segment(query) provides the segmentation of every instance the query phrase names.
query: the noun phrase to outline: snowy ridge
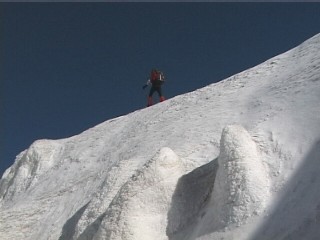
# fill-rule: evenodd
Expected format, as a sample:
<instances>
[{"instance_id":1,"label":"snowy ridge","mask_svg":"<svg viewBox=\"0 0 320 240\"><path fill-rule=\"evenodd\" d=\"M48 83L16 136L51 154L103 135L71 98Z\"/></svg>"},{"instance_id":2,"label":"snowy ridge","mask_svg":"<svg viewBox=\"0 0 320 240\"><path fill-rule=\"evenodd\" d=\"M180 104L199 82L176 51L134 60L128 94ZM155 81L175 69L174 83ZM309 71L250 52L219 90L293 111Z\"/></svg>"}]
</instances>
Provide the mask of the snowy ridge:
<instances>
[{"instance_id":1,"label":"snowy ridge","mask_svg":"<svg viewBox=\"0 0 320 240\"><path fill-rule=\"evenodd\" d=\"M142 168L133 175L130 179L121 189L107 211L104 219L94 239L121 239L125 240L134 239L151 239L155 236L163 236L163 239L167 239L165 235L167 223L167 213L169 209L172 195L178 180L183 175L183 166L178 156L170 148L163 148L151 161L146 163Z\"/></svg>"},{"instance_id":2,"label":"snowy ridge","mask_svg":"<svg viewBox=\"0 0 320 240\"><path fill-rule=\"evenodd\" d=\"M15 162L4 174L0 182L0 239L30 240L39 239L65 240L104 239L116 240L125 239L159 240L272 239L316 239L319 235L320 195L318 190L320 186L319 168L320 130L320 35L317 35L291 50L257 66L196 91L179 96L149 108L140 110L102 123L76 136L60 140L38 140L29 149L18 155Z\"/></svg>"},{"instance_id":3,"label":"snowy ridge","mask_svg":"<svg viewBox=\"0 0 320 240\"><path fill-rule=\"evenodd\" d=\"M223 131L220 144L221 150L218 160L219 166L211 199L207 208L207 213L202 222L209 222L200 226L209 226L209 229L202 229L202 231L209 231L221 229L231 225L235 225L239 226L246 223L247 219L255 215L259 215L264 211L269 200L269 180L264 166L257 150L256 145L246 130L240 126L235 125L226 127Z\"/></svg>"},{"instance_id":4,"label":"snowy ridge","mask_svg":"<svg viewBox=\"0 0 320 240\"><path fill-rule=\"evenodd\" d=\"M47 172L52 166L57 155L60 150L61 146L58 141L40 140L31 145L29 149L23 152L17 157L18 161L11 167L11 171L6 171L0 184L0 193L3 198L12 199L14 195L24 191L36 183L39 175Z\"/></svg>"}]
</instances>

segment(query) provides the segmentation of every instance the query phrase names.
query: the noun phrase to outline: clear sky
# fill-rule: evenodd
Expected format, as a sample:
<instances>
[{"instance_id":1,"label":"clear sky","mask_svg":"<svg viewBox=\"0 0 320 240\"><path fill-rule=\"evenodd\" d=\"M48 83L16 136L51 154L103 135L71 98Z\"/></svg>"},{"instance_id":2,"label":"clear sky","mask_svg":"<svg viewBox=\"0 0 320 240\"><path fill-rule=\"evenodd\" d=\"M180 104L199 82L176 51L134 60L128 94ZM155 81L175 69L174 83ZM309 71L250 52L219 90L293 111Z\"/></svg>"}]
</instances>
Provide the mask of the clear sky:
<instances>
[{"instance_id":1,"label":"clear sky","mask_svg":"<svg viewBox=\"0 0 320 240\"><path fill-rule=\"evenodd\" d=\"M320 32L320 3L174 3L55 3L0 3L0 93L1 101L0 174L13 163L16 155L28 147L37 139L59 139L75 135L104 121L145 107L148 90L142 90L151 69L155 67L164 71L167 81L163 88L164 95L168 99L218 81L247 69L288 50Z\"/></svg>"}]
</instances>

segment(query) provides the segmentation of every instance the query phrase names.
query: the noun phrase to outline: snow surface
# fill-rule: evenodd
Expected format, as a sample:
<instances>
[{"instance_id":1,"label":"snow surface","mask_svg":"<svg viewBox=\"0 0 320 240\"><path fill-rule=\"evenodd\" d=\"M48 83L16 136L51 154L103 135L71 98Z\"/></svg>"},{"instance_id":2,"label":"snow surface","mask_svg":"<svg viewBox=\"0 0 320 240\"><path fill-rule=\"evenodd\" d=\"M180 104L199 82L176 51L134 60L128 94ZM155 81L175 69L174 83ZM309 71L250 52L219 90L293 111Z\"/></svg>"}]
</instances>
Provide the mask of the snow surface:
<instances>
[{"instance_id":1,"label":"snow surface","mask_svg":"<svg viewBox=\"0 0 320 240\"><path fill-rule=\"evenodd\" d=\"M182 240L251 239L282 240L320 239L320 107L320 33L291 50L252 68L230 77L222 81L144 109L102 123L76 136L59 140L39 140L17 156L15 163L5 172L0 182L0 240L7 240L52 240L92 239L127 240Z\"/></svg>"}]
</instances>

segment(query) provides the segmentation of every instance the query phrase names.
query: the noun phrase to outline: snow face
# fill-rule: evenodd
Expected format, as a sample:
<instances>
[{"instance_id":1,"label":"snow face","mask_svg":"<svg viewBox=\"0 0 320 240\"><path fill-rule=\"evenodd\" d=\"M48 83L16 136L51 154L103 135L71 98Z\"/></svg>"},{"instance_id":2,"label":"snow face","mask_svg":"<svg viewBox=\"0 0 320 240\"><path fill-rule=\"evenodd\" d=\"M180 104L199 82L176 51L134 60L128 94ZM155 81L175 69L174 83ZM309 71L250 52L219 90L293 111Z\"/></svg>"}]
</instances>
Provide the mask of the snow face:
<instances>
[{"instance_id":1,"label":"snow face","mask_svg":"<svg viewBox=\"0 0 320 240\"><path fill-rule=\"evenodd\" d=\"M264 210L269 199L269 183L266 169L263 165L261 157L260 157L255 143L247 131L242 126L233 125L225 128L222 133L220 149L220 154L218 159L219 167L215 182L214 188L208 209L208 213L204 220L209 222L203 225L211 229L220 229L233 224L239 226L247 221L246 220L254 215L258 215Z\"/></svg>"},{"instance_id":2,"label":"snow face","mask_svg":"<svg viewBox=\"0 0 320 240\"><path fill-rule=\"evenodd\" d=\"M10 171L6 171L1 182L0 189L1 197L6 197L6 199L13 199L14 195L18 194L33 186L37 181L39 175L47 172L53 165L56 157L60 150L61 146L58 141L41 140L35 142L29 149L21 153L18 157L19 161L16 161L14 165L11 167Z\"/></svg>"},{"instance_id":3,"label":"snow face","mask_svg":"<svg viewBox=\"0 0 320 240\"><path fill-rule=\"evenodd\" d=\"M292 50L271 59L255 67L193 92L182 95L145 109L104 122L74 137L58 140L38 140L17 157L15 163L5 172L0 182L0 239L30 240L111 239L173 240L258 239L317 239L320 234L319 222L320 196L318 190L320 186L319 170L320 110L320 35L316 35Z\"/></svg>"},{"instance_id":4,"label":"snow face","mask_svg":"<svg viewBox=\"0 0 320 240\"><path fill-rule=\"evenodd\" d=\"M132 176L129 180L121 189L113 201L110 205L94 239L121 239L126 240L153 239L156 235L158 239L167 239L165 234L167 223L167 213L170 207L171 198L179 178L181 177L184 171L182 163L178 156L169 148L163 148L152 160L148 162Z\"/></svg>"}]
</instances>

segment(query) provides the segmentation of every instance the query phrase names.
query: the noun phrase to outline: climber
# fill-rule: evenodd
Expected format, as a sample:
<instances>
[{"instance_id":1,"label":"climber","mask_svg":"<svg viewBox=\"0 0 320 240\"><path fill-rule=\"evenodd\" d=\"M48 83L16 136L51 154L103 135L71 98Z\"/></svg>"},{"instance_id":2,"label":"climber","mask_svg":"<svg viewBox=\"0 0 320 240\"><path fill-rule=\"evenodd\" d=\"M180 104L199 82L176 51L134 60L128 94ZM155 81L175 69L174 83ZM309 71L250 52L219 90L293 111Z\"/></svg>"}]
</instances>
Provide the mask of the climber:
<instances>
[{"instance_id":1,"label":"climber","mask_svg":"<svg viewBox=\"0 0 320 240\"><path fill-rule=\"evenodd\" d=\"M163 72L160 71L155 69L152 69L150 76L150 80L149 78L147 82L143 87L144 90L147 86L151 85L151 86L147 101L147 107L153 105L153 101L152 96L155 91L158 93L160 100L160 102L164 101L165 99L163 95L162 96L162 91L161 87L165 80L165 78Z\"/></svg>"}]
</instances>

